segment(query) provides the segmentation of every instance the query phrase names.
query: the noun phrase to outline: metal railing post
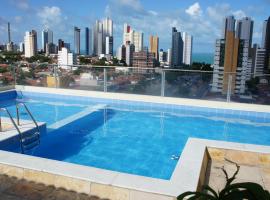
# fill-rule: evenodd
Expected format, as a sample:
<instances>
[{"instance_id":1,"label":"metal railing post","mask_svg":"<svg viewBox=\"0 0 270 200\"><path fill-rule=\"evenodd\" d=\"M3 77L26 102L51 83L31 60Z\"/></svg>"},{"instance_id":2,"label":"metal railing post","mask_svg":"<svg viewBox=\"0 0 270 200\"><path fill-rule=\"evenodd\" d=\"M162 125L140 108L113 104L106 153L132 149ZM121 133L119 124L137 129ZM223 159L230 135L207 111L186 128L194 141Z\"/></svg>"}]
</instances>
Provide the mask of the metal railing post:
<instances>
[{"instance_id":1,"label":"metal railing post","mask_svg":"<svg viewBox=\"0 0 270 200\"><path fill-rule=\"evenodd\" d=\"M164 97L165 95L165 77L166 75L164 70L162 70L161 77L161 96Z\"/></svg>"},{"instance_id":2,"label":"metal railing post","mask_svg":"<svg viewBox=\"0 0 270 200\"><path fill-rule=\"evenodd\" d=\"M3 130L2 126L1 113L0 115L0 132L4 131Z\"/></svg>"},{"instance_id":3,"label":"metal railing post","mask_svg":"<svg viewBox=\"0 0 270 200\"><path fill-rule=\"evenodd\" d=\"M57 73L56 65L55 64L53 68L54 72L55 86L55 88L58 88Z\"/></svg>"},{"instance_id":4,"label":"metal railing post","mask_svg":"<svg viewBox=\"0 0 270 200\"><path fill-rule=\"evenodd\" d=\"M227 92L227 102L230 102L231 100L231 96L232 82L232 77L231 73L228 77L228 81Z\"/></svg>"},{"instance_id":5,"label":"metal railing post","mask_svg":"<svg viewBox=\"0 0 270 200\"><path fill-rule=\"evenodd\" d=\"M104 68L104 92L107 92L107 70L108 69Z\"/></svg>"}]
</instances>

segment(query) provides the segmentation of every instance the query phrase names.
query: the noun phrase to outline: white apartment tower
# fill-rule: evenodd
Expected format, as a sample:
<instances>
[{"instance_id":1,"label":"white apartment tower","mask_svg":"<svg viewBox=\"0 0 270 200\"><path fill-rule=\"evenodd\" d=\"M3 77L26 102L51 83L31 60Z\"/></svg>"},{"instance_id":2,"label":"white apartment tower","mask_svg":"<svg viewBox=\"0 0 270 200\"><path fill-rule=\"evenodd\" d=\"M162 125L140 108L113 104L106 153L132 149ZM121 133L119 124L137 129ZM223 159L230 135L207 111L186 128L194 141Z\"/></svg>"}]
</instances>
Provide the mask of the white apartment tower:
<instances>
[{"instance_id":1,"label":"white apartment tower","mask_svg":"<svg viewBox=\"0 0 270 200\"><path fill-rule=\"evenodd\" d=\"M191 65L192 61L192 53L193 41L193 37L187 33L185 32L184 31L182 35L183 43L183 63L187 65Z\"/></svg>"},{"instance_id":2,"label":"white apartment tower","mask_svg":"<svg viewBox=\"0 0 270 200\"><path fill-rule=\"evenodd\" d=\"M25 51L25 57L28 58L29 58L36 55L37 51L37 32L34 30L33 30L29 32L26 32L24 37Z\"/></svg>"},{"instance_id":3,"label":"white apartment tower","mask_svg":"<svg viewBox=\"0 0 270 200\"><path fill-rule=\"evenodd\" d=\"M69 53L68 49L64 47L61 47L63 48L59 51L58 52L58 66L64 69L69 69L71 68L70 65L74 65L74 57L73 53Z\"/></svg>"},{"instance_id":4,"label":"white apartment tower","mask_svg":"<svg viewBox=\"0 0 270 200\"><path fill-rule=\"evenodd\" d=\"M143 50L143 46L144 34L141 32L137 32L131 29L131 28L128 24L124 24L123 41L123 45L126 45L128 41L129 43L130 41L130 43L135 45L135 52L138 52Z\"/></svg>"}]
</instances>

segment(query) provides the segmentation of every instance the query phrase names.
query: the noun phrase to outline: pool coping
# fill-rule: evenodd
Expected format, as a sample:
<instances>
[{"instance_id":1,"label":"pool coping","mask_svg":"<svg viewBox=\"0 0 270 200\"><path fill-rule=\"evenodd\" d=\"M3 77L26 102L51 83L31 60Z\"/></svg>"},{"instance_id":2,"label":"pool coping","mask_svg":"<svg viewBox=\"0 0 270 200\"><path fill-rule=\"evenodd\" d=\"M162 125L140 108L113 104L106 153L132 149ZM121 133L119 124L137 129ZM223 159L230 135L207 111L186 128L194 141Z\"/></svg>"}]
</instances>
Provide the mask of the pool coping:
<instances>
[{"instance_id":1,"label":"pool coping","mask_svg":"<svg viewBox=\"0 0 270 200\"><path fill-rule=\"evenodd\" d=\"M207 147L229 149L262 153L270 153L270 146L254 145L210 140L191 138L189 138L184 148L181 156L177 164L170 180L165 180L129 174L80 165L47 159L13 153L4 151L0 151L0 163L17 167L55 174L81 180L89 181L91 183L95 183L151 193L174 198L181 193L187 191L194 191L197 189L204 158ZM27 86L16 86L16 89L34 92L45 93L70 95L110 99L123 100L139 101L143 102L164 103L179 105L186 105L216 108L243 110L258 112L270 112L270 106L254 105L234 103L215 102L209 101L184 99L138 95L97 92L49 88L43 88ZM248 105L251 107L246 107Z\"/></svg>"},{"instance_id":2,"label":"pool coping","mask_svg":"<svg viewBox=\"0 0 270 200\"><path fill-rule=\"evenodd\" d=\"M159 96L141 95L133 94L119 93L115 93L95 91L78 90L70 89L51 88L43 87L26 86L20 85L16 85L16 90L26 91L38 93L56 94L60 95L75 96L87 97L100 98L115 100L120 100L140 102L151 103L169 104L174 105L191 106L208 108L221 109L235 110L248 111L259 112L270 113L270 106L266 105L252 104L243 103L227 102L213 101L207 100L189 99L183 98L163 97Z\"/></svg>"}]
</instances>

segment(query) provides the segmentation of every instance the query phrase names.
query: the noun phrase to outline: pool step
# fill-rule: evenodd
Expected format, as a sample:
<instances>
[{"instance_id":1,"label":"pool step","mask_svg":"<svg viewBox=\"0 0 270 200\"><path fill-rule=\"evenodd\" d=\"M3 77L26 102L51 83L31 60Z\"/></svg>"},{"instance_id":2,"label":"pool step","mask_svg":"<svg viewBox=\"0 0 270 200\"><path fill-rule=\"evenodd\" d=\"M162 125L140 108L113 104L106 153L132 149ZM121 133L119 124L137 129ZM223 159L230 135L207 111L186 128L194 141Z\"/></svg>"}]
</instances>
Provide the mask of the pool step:
<instances>
[{"instance_id":1,"label":"pool step","mask_svg":"<svg viewBox=\"0 0 270 200\"><path fill-rule=\"evenodd\" d=\"M39 140L39 132L36 132L31 135L29 136L24 136L22 139L22 141L23 145L27 145L36 141Z\"/></svg>"},{"instance_id":2,"label":"pool step","mask_svg":"<svg viewBox=\"0 0 270 200\"><path fill-rule=\"evenodd\" d=\"M23 144L22 146L24 150L24 152L31 150L39 145L40 143L39 139L36 140L32 142L27 144Z\"/></svg>"}]
</instances>

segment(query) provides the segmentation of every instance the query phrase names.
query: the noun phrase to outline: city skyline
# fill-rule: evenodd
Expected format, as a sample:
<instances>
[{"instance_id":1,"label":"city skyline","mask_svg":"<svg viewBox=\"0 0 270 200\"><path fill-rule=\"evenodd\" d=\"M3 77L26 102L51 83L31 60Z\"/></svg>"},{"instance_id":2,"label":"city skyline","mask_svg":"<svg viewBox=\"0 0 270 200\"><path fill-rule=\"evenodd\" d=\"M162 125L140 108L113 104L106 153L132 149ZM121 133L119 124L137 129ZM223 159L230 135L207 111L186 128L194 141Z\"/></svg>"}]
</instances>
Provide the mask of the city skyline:
<instances>
[{"instance_id":1,"label":"city skyline","mask_svg":"<svg viewBox=\"0 0 270 200\"><path fill-rule=\"evenodd\" d=\"M207 52L212 53L214 49L215 38L222 36L220 31L223 18L228 15L233 14L239 19L245 16L251 17L254 22L254 28L253 41L260 44L262 32L262 23L267 17L267 11L270 6L268 2L264 0L257 2L255 7L251 1L238 1L237 3L228 1L219 5L212 1L203 2L198 0L197 2L191 1L179 2L173 0L170 5L158 1L153 5L147 1L131 0L115 0L96 2L94 6L86 0L78 1L76 5L71 1L66 2L47 0L49 1L31 1L23 0L21 1L11 0L2 3L0 10L3 14L0 18L0 26L1 30L0 37L0 43L7 43L7 22L11 21L11 28L12 40L16 43L22 42L25 32L34 29L38 32L38 47L41 48L41 30L47 27L51 29L54 33L54 43L60 38L72 44L70 48L74 49L73 38L73 27L78 26L82 31L86 27L93 27L95 20L107 17L111 17L114 22L114 46L119 47L122 42L123 23L129 23L136 31L143 32L146 39L151 35L158 35L160 39L160 48L169 49L171 41L170 33L171 27L175 26L180 32L187 32L194 37L194 52ZM149 46L148 40L145 40L145 46ZM84 37L82 37L81 43L84 44ZM81 49L84 50L83 44Z\"/></svg>"}]
</instances>

